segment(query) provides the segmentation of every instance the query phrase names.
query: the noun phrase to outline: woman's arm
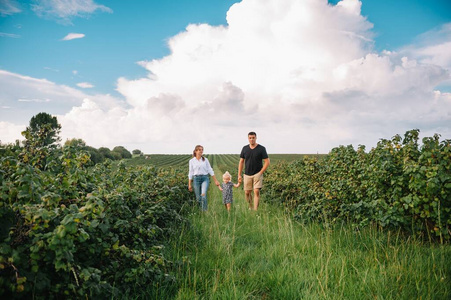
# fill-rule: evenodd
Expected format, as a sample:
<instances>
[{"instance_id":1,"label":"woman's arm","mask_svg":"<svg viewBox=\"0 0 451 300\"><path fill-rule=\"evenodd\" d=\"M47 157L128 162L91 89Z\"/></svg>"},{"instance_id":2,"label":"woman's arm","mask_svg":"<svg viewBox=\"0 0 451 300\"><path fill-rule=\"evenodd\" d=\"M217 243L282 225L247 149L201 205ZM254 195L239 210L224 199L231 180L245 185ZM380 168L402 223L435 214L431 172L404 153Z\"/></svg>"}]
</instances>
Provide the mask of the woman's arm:
<instances>
[{"instance_id":1,"label":"woman's arm","mask_svg":"<svg viewBox=\"0 0 451 300\"><path fill-rule=\"evenodd\" d=\"M214 180L216 186L219 186L220 184L218 180L216 179L215 175L211 175L211 176Z\"/></svg>"},{"instance_id":2,"label":"woman's arm","mask_svg":"<svg viewBox=\"0 0 451 300\"><path fill-rule=\"evenodd\" d=\"M191 159L189 162L189 170L188 179L189 177L188 187L189 191L192 191L192 185L193 169Z\"/></svg>"},{"instance_id":3,"label":"woman's arm","mask_svg":"<svg viewBox=\"0 0 451 300\"><path fill-rule=\"evenodd\" d=\"M219 186L220 183L219 182L216 178L214 174L214 171L211 166L208 159L206 157L205 161L206 159L206 166L209 174L210 174L214 181L216 186Z\"/></svg>"}]
</instances>

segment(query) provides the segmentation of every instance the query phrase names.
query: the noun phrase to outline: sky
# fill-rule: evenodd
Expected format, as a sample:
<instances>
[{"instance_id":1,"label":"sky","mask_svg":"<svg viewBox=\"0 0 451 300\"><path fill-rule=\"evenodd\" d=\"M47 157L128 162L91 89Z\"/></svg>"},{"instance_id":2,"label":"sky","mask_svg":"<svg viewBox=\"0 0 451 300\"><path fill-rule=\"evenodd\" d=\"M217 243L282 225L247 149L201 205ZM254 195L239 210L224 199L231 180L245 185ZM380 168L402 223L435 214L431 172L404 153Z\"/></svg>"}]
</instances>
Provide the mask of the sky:
<instances>
[{"instance_id":1,"label":"sky","mask_svg":"<svg viewBox=\"0 0 451 300\"><path fill-rule=\"evenodd\" d=\"M451 0L241 0L175 0L171 1L119 0L0 0L0 141L5 144L24 139L21 133L39 111L55 115L62 126L62 141L77 138L96 148L122 146L130 150L138 149L146 153L191 153L197 143L203 145L206 153L239 153L247 141L247 132L257 131L257 142L265 146L269 153L326 153L339 145L365 145L368 151L381 139L388 139L412 129L419 129L422 137L440 134L442 140L451 138Z\"/></svg>"}]
</instances>

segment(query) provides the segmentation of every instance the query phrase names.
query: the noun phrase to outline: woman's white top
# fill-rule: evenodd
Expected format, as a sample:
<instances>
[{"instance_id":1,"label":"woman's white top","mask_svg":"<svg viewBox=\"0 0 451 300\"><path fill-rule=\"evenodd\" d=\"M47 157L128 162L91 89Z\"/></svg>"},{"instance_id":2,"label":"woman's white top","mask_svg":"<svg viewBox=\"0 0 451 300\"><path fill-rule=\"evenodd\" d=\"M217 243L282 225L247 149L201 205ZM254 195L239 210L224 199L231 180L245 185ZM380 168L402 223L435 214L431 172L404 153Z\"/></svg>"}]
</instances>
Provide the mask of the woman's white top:
<instances>
[{"instance_id":1,"label":"woman's white top","mask_svg":"<svg viewBox=\"0 0 451 300\"><path fill-rule=\"evenodd\" d=\"M193 176L200 175L206 175L211 174L209 175L214 176L214 172L207 158L206 157L204 161L201 157L199 161L196 157L193 157L189 162L189 180L192 180Z\"/></svg>"}]
</instances>

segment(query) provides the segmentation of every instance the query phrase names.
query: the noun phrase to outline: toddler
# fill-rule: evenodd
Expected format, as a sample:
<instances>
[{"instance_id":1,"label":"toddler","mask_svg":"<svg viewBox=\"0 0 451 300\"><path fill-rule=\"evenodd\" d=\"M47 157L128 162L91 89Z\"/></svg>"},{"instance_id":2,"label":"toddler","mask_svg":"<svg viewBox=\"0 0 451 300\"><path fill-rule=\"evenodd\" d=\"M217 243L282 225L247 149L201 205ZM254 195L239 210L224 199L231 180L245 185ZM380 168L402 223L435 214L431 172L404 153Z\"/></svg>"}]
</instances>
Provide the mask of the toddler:
<instances>
[{"instance_id":1,"label":"toddler","mask_svg":"<svg viewBox=\"0 0 451 300\"><path fill-rule=\"evenodd\" d=\"M221 191L222 191L223 195L223 203L228 211L230 211L233 200L233 187L238 188L240 185L240 183L234 184L231 180L231 175L227 170L223 175L223 183L218 186Z\"/></svg>"}]
</instances>

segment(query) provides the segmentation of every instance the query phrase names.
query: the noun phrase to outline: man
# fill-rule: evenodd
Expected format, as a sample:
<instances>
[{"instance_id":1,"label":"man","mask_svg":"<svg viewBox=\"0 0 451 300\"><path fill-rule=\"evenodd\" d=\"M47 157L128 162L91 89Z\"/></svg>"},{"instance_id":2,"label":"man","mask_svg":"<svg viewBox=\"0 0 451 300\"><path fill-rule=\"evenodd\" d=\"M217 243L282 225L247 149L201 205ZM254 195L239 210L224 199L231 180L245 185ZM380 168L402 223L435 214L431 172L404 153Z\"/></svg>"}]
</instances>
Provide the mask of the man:
<instances>
[{"instance_id":1,"label":"man","mask_svg":"<svg viewBox=\"0 0 451 300\"><path fill-rule=\"evenodd\" d=\"M263 174L269 166L270 162L268 155L264 146L257 144L257 136L255 132L249 132L248 137L249 145L244 146L241 152L238 170L238 181L242 183L242 176L243 166L245 167L244 184L245 198L249 205L249 209L257 210L259 205L260 195L260 191L263 185ZM252 203L252 191L253 193L253 206Z\"/></svg>"}]
</instances>

